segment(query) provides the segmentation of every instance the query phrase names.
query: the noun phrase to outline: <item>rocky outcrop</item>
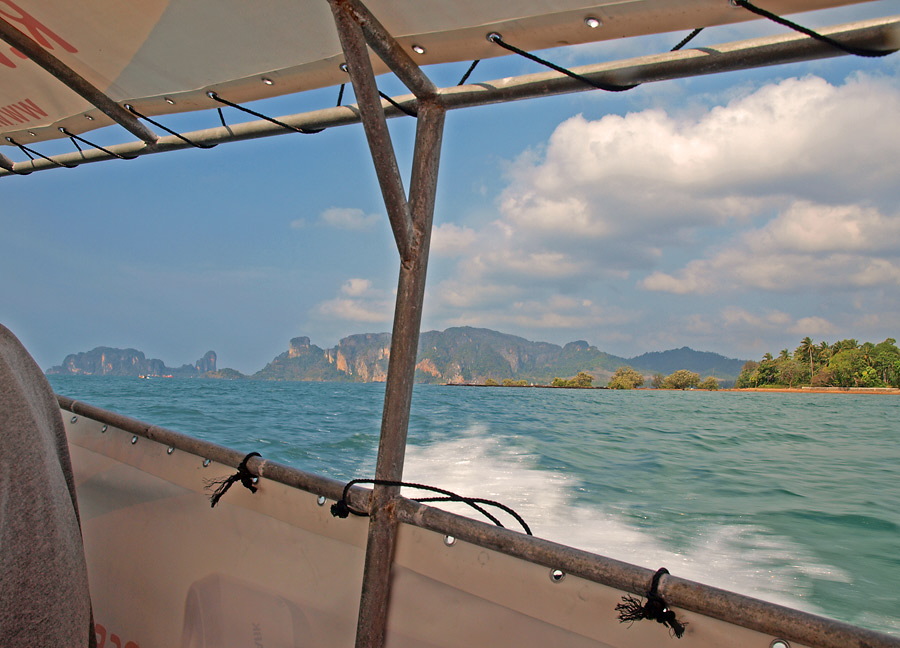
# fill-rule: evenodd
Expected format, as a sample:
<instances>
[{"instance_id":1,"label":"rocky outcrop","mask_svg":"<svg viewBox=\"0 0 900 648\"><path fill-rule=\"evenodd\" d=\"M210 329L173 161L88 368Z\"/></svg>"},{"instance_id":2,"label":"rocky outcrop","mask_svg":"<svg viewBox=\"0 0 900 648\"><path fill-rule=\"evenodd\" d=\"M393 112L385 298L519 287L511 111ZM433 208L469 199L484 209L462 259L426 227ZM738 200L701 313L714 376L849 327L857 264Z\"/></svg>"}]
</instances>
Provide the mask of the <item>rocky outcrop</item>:
<instances>
[{"instance_id":1,"label":"rocky outcrop","mask_svg":"<svg viewBox=\"0 0 900 648\"><path fill-rule=\"evenodd\" d=\"M470 327L456 327L442 331L431 331L421 334L416 369L416 382L446 383L482 382L490 377L499 381L507 378L524 379L534 382L548 382L558 375L573 375L579 371L593 368L608 375L618 366L617 360L582 342L572 343L564 348L544 342L532 342L522 338L490 330ZM342 380L364 382L381 382L386 380L390 354L390 333L352 335L344 338L334 347L325 350L311 344L306 337L293 338L287 352L277 357L253 377L264 379L307 380ZM566 373L558 373L560 360L566 370L569 364L577 365L576 369ZM604 361L613 366L608 370L603 367Z\"/></svg>"},{"instance_id":2,"label":"rocky outcrop","mask_svg":"<svg viewBox=\"0 0 900 648\"><path fill-rule=\"evenodd\" d=\"M193 365L183 365L179 368L170 368L160 359L147 359L144 353L133 348L123 349L104 347L98 347L90 351L67 355L61 365L55 366L47 370L47 374L99 376L162 377L198 377L210 372L215 372L217 357L214 351L209 351Z\"/></svg>"},{"instance_id":3,"label":"rocky outcrop","mask_svg":"<svg viewBox=\"0 0 900 648\"><path fill-rule=\"evenodd\" d=\"M217 371L217 356L214 351L210 350L200 359L199 359L195 365L196 370L199 374L203 374Z\"/></svg>"},{"instance_id":4,"label":"rocky outcrop","mask_svg":"<svg viewBox=\"0 0 900 648\"><path fill-rule=\"evenodd\" d=\"M537 342L487 329L468 327L456 327L441 331L429 331L421 334L415 376L416 382L435 383L483 383L489 379L499 382L507 379L547 385L556 377L568 378L583 371L591 374L598 383L604 383L619 366L629 365L648 375L671 372L674 366L725 380L734 380L744 362L705 352L697 352L687 348L647 354L630 359L610 355L582 340L571 342L562 347L547 342ZM291 339L287 350L249 378L269 380L381 382L386 380L391 351L389 333L355 334L344 338L335 347L324 349L312 344L309 337L301 336ZM170 369L160 360L146 358L141 351L99 347L91 351L67 356L62 365L49 369L48 373L76 375L153 376L242 378L238 372L217 371L215 352L209 351L193 365Z\"/></svg>"}]
</instances>

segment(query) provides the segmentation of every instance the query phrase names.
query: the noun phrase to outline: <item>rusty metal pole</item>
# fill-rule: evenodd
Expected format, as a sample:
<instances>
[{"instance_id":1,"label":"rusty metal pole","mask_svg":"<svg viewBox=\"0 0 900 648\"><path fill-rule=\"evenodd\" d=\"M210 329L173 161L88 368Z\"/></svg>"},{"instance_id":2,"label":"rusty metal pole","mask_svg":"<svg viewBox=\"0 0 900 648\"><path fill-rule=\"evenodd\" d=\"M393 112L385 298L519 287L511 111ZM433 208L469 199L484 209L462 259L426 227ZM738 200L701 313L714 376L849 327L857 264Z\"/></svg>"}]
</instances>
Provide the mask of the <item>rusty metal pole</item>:
<instances>
[{"instance_id":1,"label":"rusty metal pole","mask_svg":"<svg viewBox=\"0 0 900 648\"><path fill-rule=\"evenodd\" d=\"M372 156L399 252L400 266L387 380L375 477L380 480L398 481L402 479L426 279L442 137L446 111L434 87L395 44L387 33L358 0L329 0L332 8ZM375 485L371 501L369 529L356 637L356 648L381 648L385 641L389 608L392 566L398 526L395 509L400 488ZM405 195L366 45L367 36L374 46L412 87L417 99L418 116L409 201Z\"/></svg>"},{"instance_id":2,"label":"rusty metal pole","mask_svg":"<svg viewBox=\"0 0 900 648\"><path fill-rule=\"evenodd\" d=\"M437 177L445 109L437 104L420 104L411 188L411 208L414 224L414 243L407 258L401 260L381 432L375 478L394 481L402 479L426 279ZM382 647L384 643L389 609L391 569L398 525L395 509L399 489L376 485L373 492L371 517L356 639L357 648Z\"/></svg>"},{"instance_id":3,"label":"rusty metal pole","mask_svg":"<svg viewBox=\"0 0 900 648\"><path fill-rule=\"evenodd\" d=\"M408 253L413 235L411 217L401 175L392 144L362 29L343 8L339 0L330 0L347 66L360 111L360 116L367 139L384 201L401 258Z\"/></svg>"}]
</instances>

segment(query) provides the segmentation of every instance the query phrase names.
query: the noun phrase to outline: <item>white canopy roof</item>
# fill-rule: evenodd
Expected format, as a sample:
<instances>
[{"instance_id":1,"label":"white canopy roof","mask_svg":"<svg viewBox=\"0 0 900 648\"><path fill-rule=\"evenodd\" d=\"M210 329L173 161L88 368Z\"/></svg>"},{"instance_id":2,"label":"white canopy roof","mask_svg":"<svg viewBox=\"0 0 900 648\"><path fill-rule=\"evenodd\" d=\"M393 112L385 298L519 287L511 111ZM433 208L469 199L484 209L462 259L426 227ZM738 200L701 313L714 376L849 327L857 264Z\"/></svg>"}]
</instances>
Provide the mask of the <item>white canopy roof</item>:
<instances>
[{"instance_id":1,"label":"white canopy roof","mask_svg":"<svg viewBox=\"0 0 900 648\"><path fill-rule=\"evenodd\" d=\"M232 102L242 102L342 83L349 79L340 68L343 56L327 0L142 0L138 2L114 2L107 0L0 0L0 17L75 73L119 105L129 104L145 116L212 108L219 105L205 94L211 90ZM491 32L500 32L508 42L529 51L565 45L708 26L758 18L729 0L479 0L366 0L365 4L402 46L422 65L487 58L508 53L485 38ZM7 136L24 144L63 136L60 127L77 134L114 123L104 113L26 56L0 40L0 142L7 144ZM845 0L766 0L764 8L778 14L850 4ZM373 56L377 74L387 69Z\"/></svg>"}]
</instances>

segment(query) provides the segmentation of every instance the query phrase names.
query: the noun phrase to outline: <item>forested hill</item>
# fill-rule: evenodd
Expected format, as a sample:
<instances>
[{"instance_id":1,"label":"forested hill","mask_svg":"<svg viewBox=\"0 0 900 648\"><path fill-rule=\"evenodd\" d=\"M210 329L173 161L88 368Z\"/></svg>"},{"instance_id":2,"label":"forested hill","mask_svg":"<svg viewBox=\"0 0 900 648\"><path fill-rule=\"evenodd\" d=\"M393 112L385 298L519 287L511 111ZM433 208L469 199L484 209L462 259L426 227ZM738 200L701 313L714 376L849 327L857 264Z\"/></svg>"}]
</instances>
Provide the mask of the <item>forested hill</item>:
<instances>
[{"instance_id":1,"label":"forested hill","mask_svg":"<svg viewBox=\"0 0 900 648\"><path fill-rule=\"evenodd\" d=\"M604 384L618 367L630 364L647 375L658 373L669 374L675 369L685 369L727 381L735 380L745 362L706 352L699 352L686 348L654 354L650 353L630 359L608 354L584 341L575 341L562 346L545 342L533 342L520 337L482 328L456 327L441 331L423 332L420 338L416 382L435 383L481 383L489 379L499 381L510 379L546 384L556 377L570 377L583 370L593 375L597 384ZM386 333L353 335L343 339L333 348L323 349L315 345L306 337L293 338L288 350L251 377L258 379L291 380L343 380L367 382L385 380L390 352L390 335Z\"/></svg>"},{"instance_id":2,"label":"forested hill","mask_svg":"<svg viewBox=\"0 0 900 648\"><path fill-rule=\"evenodd\" d=\"M630 359L629 363L633 368L646 373L661 373L666 375L678 370L687 368L703 376L713 376L721 378L729 377L733 379L740 374L744 361L725 357L715 353L696 351L686 346L679 349L657 352L650 352Z\"/></svg>"}]
</instances>

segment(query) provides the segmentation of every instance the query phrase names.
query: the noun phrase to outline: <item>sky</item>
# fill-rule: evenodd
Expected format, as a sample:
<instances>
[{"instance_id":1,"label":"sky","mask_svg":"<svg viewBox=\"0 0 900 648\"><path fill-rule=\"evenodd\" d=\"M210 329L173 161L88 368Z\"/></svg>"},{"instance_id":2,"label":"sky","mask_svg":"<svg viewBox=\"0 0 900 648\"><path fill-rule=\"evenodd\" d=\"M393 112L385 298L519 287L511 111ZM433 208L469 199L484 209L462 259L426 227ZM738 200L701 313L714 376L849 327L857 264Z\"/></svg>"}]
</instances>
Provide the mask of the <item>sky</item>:
<instances>
[{"instance_id":1,"label":"sky","mask_svg":"<svg viewBox=\"0 0 900 648\"><path fill-rule=\"evenodd\" d=\"M745 360L796 347L804 336L831 342L846 338L877 342L900 334L900 54L878 59L847 57L640 86L626 93L587 92L449 112L445 130L423 330L475 325L557 345L580 339L620 357L687 346ZM0 322L17 334L44 370L68 355L101 346L138 349L172 367L194 362L210 349L217 352L219 366L255 373L301 334L325 349L350 334L390 331L398 266L397 254L360 125L260 140L0 179ZM668 34L541 53L558 64L572 66L667 51L685 34ZM793 17L810 28L900 13L900 1L882 1ZM335 105L337 91L331 88L254 104L263 113L281 115ZM786 31L775 24L755 22L706 30L690 45L699 47ZM470 82L543 71L536 64L515 56L481 62ZM414 119L402 118L389 122L401 168L410 168ZM215 112L165 117L165 125L185 131L217 125ZM439 86L455 85L469 65L462 63L425 69ZM108 128L88 138L104 143L125 141L120 132ZM379 78L383 92L406 94L395 79ZM36 148L47 153L68 150L68 143L52 142ZM1 152L19 161L19 151L5 147Z\"/></svg>"}]
</instances>

